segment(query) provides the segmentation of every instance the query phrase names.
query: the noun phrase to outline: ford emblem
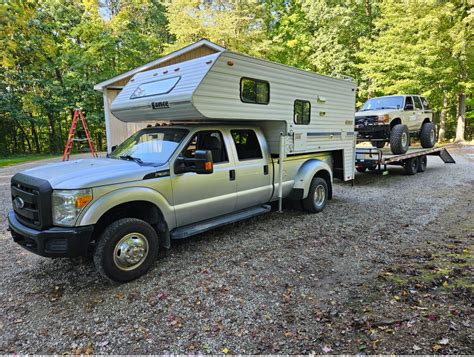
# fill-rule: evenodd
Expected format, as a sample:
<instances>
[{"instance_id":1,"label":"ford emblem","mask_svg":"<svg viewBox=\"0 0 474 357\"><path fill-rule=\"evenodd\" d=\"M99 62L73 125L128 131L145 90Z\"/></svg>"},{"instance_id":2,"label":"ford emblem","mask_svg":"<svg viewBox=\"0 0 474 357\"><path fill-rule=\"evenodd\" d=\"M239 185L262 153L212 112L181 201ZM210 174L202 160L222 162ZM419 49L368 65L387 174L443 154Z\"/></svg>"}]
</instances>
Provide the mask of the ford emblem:
<instances>
[{"instance_id":1,"label":"ford emblem","mask_svg":"<svg viewBox=\"0 0 474 357\"><path fill-rule=\"evenodd\" d=\"M24 201L21 197L17 196L14 200L13 203L14 201L15 206L19 209L25 208L24 207L25 202Z\"/></svg>"}]
</instances>

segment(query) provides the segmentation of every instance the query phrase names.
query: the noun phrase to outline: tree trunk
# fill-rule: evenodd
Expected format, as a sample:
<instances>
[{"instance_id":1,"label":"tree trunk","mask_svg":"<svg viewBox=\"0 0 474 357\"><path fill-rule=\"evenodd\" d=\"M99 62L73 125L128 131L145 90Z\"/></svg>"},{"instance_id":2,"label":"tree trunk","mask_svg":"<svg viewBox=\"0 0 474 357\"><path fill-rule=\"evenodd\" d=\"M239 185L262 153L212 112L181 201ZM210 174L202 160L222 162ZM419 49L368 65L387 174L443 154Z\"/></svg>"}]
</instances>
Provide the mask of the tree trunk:
<instances>
[{"instance_id":1,"label":"tree trunk","mask_svg":"<svg viewBox=\"0 0 474 357\"><path fill-rule=\"evenodd\" d=\"M464 93L459 93L458 96L458 111L457 109L458 115L457 120L456 135L455 142L461 142L465 140L464 138L465 130L465 120L466 104L465 106L466 98L466 94Z\"/></svg>"},{"instance_id":2,"label":"tree trunk","mask_svg":"<svg viewBox=\"0 0 474 357\"><path fill-rule=\"evenodd\" d=\"M52 153L56 153L57 151L57 147L56 142L57 144L56 137L56 133L55 126L54 117L53 113L49 112L48 111L47 118L48 116L49 125L50 143L50 152Z\"/></svg>"},{"instance_id":3,"label":"tree trunk","mask_svg":"<svg viewBox=\"0 0 474 357\"><path fill-rule=\"evenodd\" d=\"M33 150L32 149L31 143L26 132L25 131L23 127L20 123L21 122L17 121L17 124L21 134L21 137L23 137L22 144L23 151L26 151L24 145L24 141L26 140L28 148L29 153L32 153Z\"/></svg>"},{"instance_id":4,"label":"tree trunk","mask_svg":"<svg viewBox=\"0 0 474 357\"><path fill-rule=\"evenodd\" d=\"M448 96L446 92L444 92L443 95L443 105L440 116L440 124L438 136L438 141L442 143L445 139L446 131L446 122L448 107Z\"/></svg>"},{"instance_id":5,"label":"tree trunk","mask_svg":"<svg viewBox=\"0 0 474 357\"><path fill-rule=\"evenodd\" d=\"M33 140L35 147L35 152L39 154L40 152L40 147L38 135L36 128L33 121L30 120L30 127L33 138Z\"/></svg>"}]
</instances>

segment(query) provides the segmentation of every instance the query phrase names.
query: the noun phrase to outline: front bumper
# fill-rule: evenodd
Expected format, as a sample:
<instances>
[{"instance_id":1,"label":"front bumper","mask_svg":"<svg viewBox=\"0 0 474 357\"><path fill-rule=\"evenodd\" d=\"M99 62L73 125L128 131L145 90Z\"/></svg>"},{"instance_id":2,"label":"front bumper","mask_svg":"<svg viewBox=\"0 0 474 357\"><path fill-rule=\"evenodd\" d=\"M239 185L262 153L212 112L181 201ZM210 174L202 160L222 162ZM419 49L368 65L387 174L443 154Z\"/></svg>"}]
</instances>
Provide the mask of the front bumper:
<instances>
[{"instance_id":1,"label":"front bumper","mask_svg":"<svg viewBox=\"0 0 474 357\"><path fill-rule=\"evenodd\" d=\"M38 255L46 257L75 257L85 255L92 237L94 226L70 227L54 227L41 231L30 228L18 221L13 210L9 210L8 219L9 227L14 241L24 248Z\"/></svg>"},{"instance_id":2,"label":"front bumper","mask_svg":"<svg viewBox=\"0 0 474 357\"><path fill-rule=\"evenodd\" d=\"M377 139L389 139L390 135L390 124L370 124L366 125L362 124L358 124L360 125L355 125L355 130L357 133L358 138Z\"/></svg>"}]
</instances>

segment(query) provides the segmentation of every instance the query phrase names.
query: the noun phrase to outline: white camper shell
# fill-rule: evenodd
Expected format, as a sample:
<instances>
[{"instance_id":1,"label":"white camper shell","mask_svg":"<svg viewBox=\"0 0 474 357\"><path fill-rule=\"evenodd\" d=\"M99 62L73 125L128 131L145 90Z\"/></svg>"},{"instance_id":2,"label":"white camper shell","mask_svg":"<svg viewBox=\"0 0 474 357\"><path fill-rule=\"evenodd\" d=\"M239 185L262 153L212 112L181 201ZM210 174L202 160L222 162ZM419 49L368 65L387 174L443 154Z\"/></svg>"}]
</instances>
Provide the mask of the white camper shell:
<instances>
[{"instance_id":1,"label":"white camper shell","mask_svg":"<svg viewBox=\"0 0 474 357\"><path fill-rule=\"evenodd\" d=\"M344 180L352 180L354 173L354 109L356 85L352 80L329 77L229 51L223 51L159 68L138 73L133 76L113 101L110 108L112 114L121 121L130 123L163 121L170 122L248 122L261 127L269 144L271 154L280 155L280 135L283 134L283 155L287 156L310 153L338 151L338 155L333 155L334 159L341 162L334 163L334 176Z\"/></svg>"}]
</instances>

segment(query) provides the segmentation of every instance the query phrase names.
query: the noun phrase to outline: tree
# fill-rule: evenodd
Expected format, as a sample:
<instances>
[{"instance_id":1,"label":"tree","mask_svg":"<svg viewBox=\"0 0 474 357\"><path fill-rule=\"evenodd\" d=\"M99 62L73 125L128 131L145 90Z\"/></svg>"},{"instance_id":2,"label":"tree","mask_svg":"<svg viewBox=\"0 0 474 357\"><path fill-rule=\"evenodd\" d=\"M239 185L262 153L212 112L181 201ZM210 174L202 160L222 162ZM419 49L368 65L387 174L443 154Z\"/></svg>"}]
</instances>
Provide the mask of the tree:
<instances>
[{"instance_id":1,"label":"tree","mask_svg":"<svg viewBox=\"0 0 474 357\"><path fill-rule=\"evenodd\" d=\"M175 0L168 3L167 10L169 31L176 39L174 43L169 45L168 49L173 50L177 49L203 38L206 38L229 49L253 55L260 55L266 51L268 43L265 39L265 31L263 19L264 6L257 0L238 1L222 0Z\"/></svg>"}]
</instances>

